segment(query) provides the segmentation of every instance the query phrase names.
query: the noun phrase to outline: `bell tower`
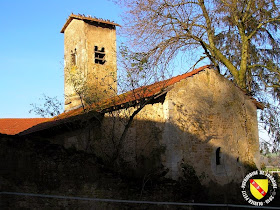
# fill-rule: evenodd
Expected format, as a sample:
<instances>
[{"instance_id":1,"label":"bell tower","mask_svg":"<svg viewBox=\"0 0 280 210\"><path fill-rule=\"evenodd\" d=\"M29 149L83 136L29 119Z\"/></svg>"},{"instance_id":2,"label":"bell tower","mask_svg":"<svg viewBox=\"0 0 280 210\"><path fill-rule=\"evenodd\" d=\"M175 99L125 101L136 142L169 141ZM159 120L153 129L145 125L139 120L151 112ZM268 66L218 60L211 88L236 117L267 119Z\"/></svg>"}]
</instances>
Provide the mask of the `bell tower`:
<instances>
[{"instance_id":1,"label":"bell tower","mask_svg":"<svg viewBox=\"0 0 280 210\"><path fill-rule=\"evenodd\" d=\"M116 26L120 26L113 22L106 20L94 18L90 16L78 15L71 14L62 28L61 33L64 33L64 79L65 111L67 111L81 107L81 106L114 96L117 92L117 76L116 53Z\"/></svg>"}]
</instances>

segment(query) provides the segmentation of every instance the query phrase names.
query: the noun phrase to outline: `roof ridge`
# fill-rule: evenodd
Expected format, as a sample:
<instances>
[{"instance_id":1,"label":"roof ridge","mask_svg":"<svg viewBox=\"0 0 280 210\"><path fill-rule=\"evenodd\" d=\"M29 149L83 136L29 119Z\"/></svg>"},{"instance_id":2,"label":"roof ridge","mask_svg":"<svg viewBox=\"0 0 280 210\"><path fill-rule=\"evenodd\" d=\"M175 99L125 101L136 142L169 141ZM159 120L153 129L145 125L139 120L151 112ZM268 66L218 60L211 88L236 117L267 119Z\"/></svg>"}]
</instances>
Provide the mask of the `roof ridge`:
<instances>
[{"instance_id":1,"label":"roof ridge","mask_svg":"<svg viewBox=\"0 0 280 210\"><path fill-rule=\"evenodd\" d=\"M189 77L198 73L201 71L205 70L207 68L213 66L211 65L206 65L201 67L188 72L186 72L182 74L175 76L171 77L171 78L156 82L149 85L143 86L140 87L135 89L135 90L143 87L147 87L152 86L159 83L166 82L167 82L175 78L185 77L180 79L183 79ZM180 81L181 80L174 82L175 83Z\"/></svg>"},{"instance_id":2,"label":"roof ridge","mask_svg":"<svg viewBox=\"0 0 280 210\"><path fill-rule=\"evenodd\" d=\"M63 33L64 33L65 30L73 19L83 20L87 20L89 21L101 23L115 26L122 26L118 24L113 21L106 19L108 20L105 20L101 18L99 18L93 17L89 15L87 16L83 14L79 14L78 12L78 15L71 13L66 21L66 22L60 32Z\"/></svg>"},{"instance_id":3,"label":"roof ridge","mask_svg":"<svg viewBox=\"0 0 280 210\"><path fill-rule=\"evenodd\" d=\"M105 109L107 109L103 107L106 106L110 107L119 105L134 101L140 99L149 97L158 93L164 89L182 80L183 79L190 77L206 69L207 68L212 67L212 65L206 65L191 71L187 72L183 74L172 77L168 79L156 82L149 85L139 87L135 89L130 90L126 92L101 101L97 103L92 104L88 106L89 110L94 110L94 108L98 107L102 107ZM67 112L65 112L53 118L53 120L59 120L59 119L73 116L81 114L83 112L83 108L81 107Z\"/></svg>"}]
</instances>

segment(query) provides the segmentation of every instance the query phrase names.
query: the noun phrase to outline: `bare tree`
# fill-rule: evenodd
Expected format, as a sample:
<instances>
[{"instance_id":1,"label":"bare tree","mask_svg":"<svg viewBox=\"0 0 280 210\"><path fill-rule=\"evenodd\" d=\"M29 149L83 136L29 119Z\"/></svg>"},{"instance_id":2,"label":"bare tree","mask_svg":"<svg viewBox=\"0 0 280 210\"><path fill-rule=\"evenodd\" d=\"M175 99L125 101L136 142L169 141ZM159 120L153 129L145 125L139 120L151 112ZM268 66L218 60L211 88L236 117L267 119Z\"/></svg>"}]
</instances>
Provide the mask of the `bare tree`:
<instances>
[{"instance_id":1,"label":"bare tree","mask_svg":"<svg viewBox=\"0 0 280 210\"><path fill-rule=\"evenodd\" d=\"M280 99L280 68L279 64L280 46L279 32L280 28L280 2L277 0L193 0L189 1L183 0L124 0L115 2L127 10L123 16L124 22L123 32L130 41L130 49L145 56L146 61L154 68L165 67L175 59L177 55L185 55L190 52L194 53L200 53L200 59L198 59L196 64L205 59L207 59L226 77L231 80L248 94L252 95L265 104L266 106L262 114L261 121L267 125L267 129L272 135L275 141L280 141L279 125L280 125L278 108Z\"/></svg>"},{"instance_id":2,"label":"bare tree","mask_svg":"<svg viewBox=\"0 0 280 210\"><path fill-rule=\"evenodd\" d=\"M38 104L34 103L30 105L33 107L29 112L30 113L34 112L35 114L45 118L46 117L53 117L59 115L62 111L62 102L58 100L58 98L57 97L53 97L47 96L44 94L43 93L43 98L38 99L41 100L45 101L44 102L43 104Z\"/></svg>"}]
</instances>

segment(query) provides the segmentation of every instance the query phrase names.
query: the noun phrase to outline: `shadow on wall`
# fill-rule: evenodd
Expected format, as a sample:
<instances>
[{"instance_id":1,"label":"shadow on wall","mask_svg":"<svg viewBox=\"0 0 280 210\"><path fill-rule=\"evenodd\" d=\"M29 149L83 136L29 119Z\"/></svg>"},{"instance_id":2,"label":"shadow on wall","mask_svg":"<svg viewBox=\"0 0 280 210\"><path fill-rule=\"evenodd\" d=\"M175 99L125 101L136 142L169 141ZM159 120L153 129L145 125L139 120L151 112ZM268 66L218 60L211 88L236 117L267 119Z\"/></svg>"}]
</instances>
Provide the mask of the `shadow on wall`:
<instances>
[{"instance_id":1,"label":"shadow on wall","mask_svg":"<svg viewBox=\"0 0 280 210\"><path fill-rule=\"evenodd\" d=\"M55 144L59 144L64 146L69 149L80 150L96 155L104 164L129 177L143 178L149 176L162 176L177 180L186 173L186 168L193 168L201 183L207 185L210 181L216 183L223 185L233 182L240 183L245 175L247 170L252 170L256 168L253 162L249 162L248 155L244 146L244 142L239 145L234 142L228 142L227 135L220 137L212 135L208 135L204 132L203 136L190 133L173 124L169 123L151 121L135 119L130 127L126 136L121 144L119 143L125 123L125 119L121 119L118 117L105 117L100 121L93 118L86 121L80 121L70 125L65 124L25 136L30 139L43 139ZM116 155L118 146L121 148Z\"/></svg>"},{"instance_id":2,"label":"shadow on wall","mask_svg":"<svg viewBox=\"0 0 280 210\"><path fill-rule=\"evenodd\" d=\"M137 200L143 196L146 200L169 201L187 202L236 203L241 203L246 204L243 199L240 192L240 183L235 183L230 181L224 185L220 185L211 180L208 184L206 188L201 185L202 181L210 178L207 175L207 170L212 170L210 166L204 165L205 173L199 174L196 170L197 166L191 162L186 162L191 158L190 154L184 154L185 159L179 162L178 166L180 170L180 177L175 181L165 178L170 171L164 165L162 161L166 152L166 148L154 153L152 149L160 146L157 141L150 141L138 147L144 149L136 155L141 156L131 169L132 163L122 158L118 164L122 162L121 168L122 175L120 176L109 167L113 164L108 164L107 159L105 166L102 160L89 152L96 149L92 146L88 152L78 151L72 146L67 149L60 145L51 143L31 135L29 138L24 137L18 138L5 137L1 139L0 145L1 191L13 191L29 193L34 193L75 196L104 198L125 199L132 199ZM21 198L23 197L9 196L11 197L3 197L3 205L8 204L16 207L20 202L23 208L29 205L41 207L46 205L55 207L59 206L68 207L88 205L93 205L93 207L107 208L109 204L99 203L93 204L70 201L60 202L54 199ZM217 162L217 167L222 166L224 160L235 161L230 155L222 154L221 150L217 153L215 147L209 147L213 150L212 154L216 157L215 161L220 161L220 166ZM155 124L152 122L140 122L152 128ZM123 149L120 156L128 155ZM49 135L46 139L56 140ZM193 141L200 141L193 136ZM219 177L227 176L224 174L220 174ZM108 151L113 149L112 144ZM237 170L236 177L240 175ZM113 204L111 208L116 208ZM123 209L122 205L118 209Z\"/></svg>"},{"instance_id":3,"label":"shadow on wall","mask_svg":"<svg viewBox=\"0 0 280 210\"><path fill-rule=\"evenodd\" d=\"M221 137L205 134L204 136L198 135L181 130L178 126L170 123L161 123L152 121L136 120L130 128L126 138L122 143L120 153L117 160L112 160L113 154L121 134L118 129L113 132L110 129L104 130L98 135L102 138L92 138L91 151L109 163L113 161L113 163L120 161L119 165L123 167L127 166L124 173L128 173L129 169L134 170L133 176L138 176L143 177L161 168L166 173L165 177L177 180L184 175L184 166L190 166L194 168L202 183L207 184L210 180L220 184L226 184L233 181L237 182L241 181L246 173L246 167L256 168L252 160L248 157L249 155L244 148L240 148L244 143L238 145L236 142L228 142L227 135ZM104 121L113 122L115 119L105 117ZM122 126L118 125L118 128Z\"/></svg>"}]
</instances>

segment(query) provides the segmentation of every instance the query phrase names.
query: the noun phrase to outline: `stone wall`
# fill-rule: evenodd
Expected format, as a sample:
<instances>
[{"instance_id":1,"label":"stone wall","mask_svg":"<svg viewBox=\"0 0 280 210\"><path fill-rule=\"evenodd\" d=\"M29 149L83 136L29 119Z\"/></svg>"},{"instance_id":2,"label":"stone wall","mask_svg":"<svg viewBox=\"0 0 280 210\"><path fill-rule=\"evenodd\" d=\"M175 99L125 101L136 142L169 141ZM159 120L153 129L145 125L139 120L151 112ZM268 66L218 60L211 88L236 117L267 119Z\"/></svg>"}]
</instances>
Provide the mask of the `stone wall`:
<instances>
[{"instance_id":1,"label":"stone wall","mask_svg":"<svg viewBox=\"0 0 280 210\"><path fill-rule=\"evenodd\" d=\"M148 104L135 116L126 136L120 144L119 153L116 155L119 142L129 118L137 108L133 107L105 113L103 119L97 119L76 129L65 131L48 138L53 142L62 144L67 148L73 147L95 154L105 162L114 165L119 165L128 174L133 176L144 177L155 173L164 174L166 178L177 179L184 176L187 168L192 167L203 184L207 184L211 182L218 183L223 185L232 182L240 182L246 172L246 166L252 167L259 166L259 150L257 116L255 104L244 93L230 82L213 70L206 70L194 76L181 81L175 84L172 89L162 96L160 101Z\"/></svg>"},{"instance_id":2,"label":"stone wall","mask_svg":"<svg viewBox=\"0 0 280 210\"><path fill-rule=\"evenodd\" d=\"M70 72L75 64L73 63L72 59L73 59L72 55L75 54L75 62L80 71L85 71L85 65L81 64L86 64L88 59L88 55L86 51L86 36L84 28L85 28L85 22L74 19L71 23L66 29L64 33L64 69L65 67L64 74L64 83L65 105L65 110L67 110L80 105L79 97L75 93L75 89L74 91L73 85L70 84L69 77Z\"/></svg>"},{"instance_id":3,"label":"stone wall","mask_svg":"<svg viewBox=\"0 0 280 210\"><path fill-rule=\"evenodd\" d=\"M154 172L162 167L161 156L165 150L165 145L161 145L165 121L164 120L163 103L147 104L134 118L132 124L129 128L125 139L121 144L120 157L122 160L124 165L136 171L134 175L143 176ZM119 110L105 114L101 129L102 129L102 145L104 145L104 150L99 154L103 157L102 152L107 152L111 156L115 151L116 146L119 142L129 118L136 109L132 107L125 110ZM99 147L95 145L95 149ZM93 150L97 152L97 149Z\"/></svg>"},{"instance_id":4,"label":"stone wall","mask_svg":"<svg viewBox=\"0 0 280 210\"><path fill-rule=\"evenodd\" d=\"M91 98L108 98L117 94L117 84L116 80L117 76L116 57L116 32L115 27L109 25L107 26L93 22L86 22L82 20L73 19L64 31L64 44L65 76L65 111L70 110L82 104L77 94L77 89L72 87L85 85L87 94L89 94ZM104 47L105 58L106 62L103 64L95 63L95 46L100 50ZM75 75L76 70L75 82L70 82L69 80L70 71ZM79 81L86 81L84 84ZM77 83L81 83L78 86ZM83 94L85 94L84 90Z\"/></svg>"},{"instance_id":5,"label":"stone wall","mask_svg":"<svg viewBox=\"0 0 280 210\"><path fill-rule=\"evenodd\" d=\"M182 164L189 164L194 167L198 175L202 177L202 181L207 183L211 180L221 184L226 184L233 180L238 181L244 177L244 164L255 164L259 167L259 152L258 131L256 107L247 96L230 82L213 70L209 70L199 73L199 74L175 84L173 89L167 93L165 104L168 104L169 115L166 123L164 141L167 146L165 166L173 169L171 177L176 178L181 174ZM216 165L216 151L220 147L220 164Z\"/></svg>"},{"instance_id":6,"label":"stone wall","mask_svg":"<svg viewBox=\"0 0 280 210\"><path fill-rule=\"evenodd\" d=\"M166 177L176 179L184 175L184 167L189 165L193 167L203 183L216 182L222 184L226 184L232 181L239 182L244 176L246 172L246 166L259 167L259 146L256 108L251 99L230 82L213 70L206 70L192 77L174 84L173 89L169 91L161 103L147 104L135 117L122 144L121 157L125 165L136 170L138 175L143 176L163 167L167 172ZM92 151L105 159L111 156L121 136L128 119L136 108L132 108L120 110L105 114L98 141L93 140ZM218 155L220 163L216 163L218 147L220 151Z\"/></svg>"}]
</instances>

